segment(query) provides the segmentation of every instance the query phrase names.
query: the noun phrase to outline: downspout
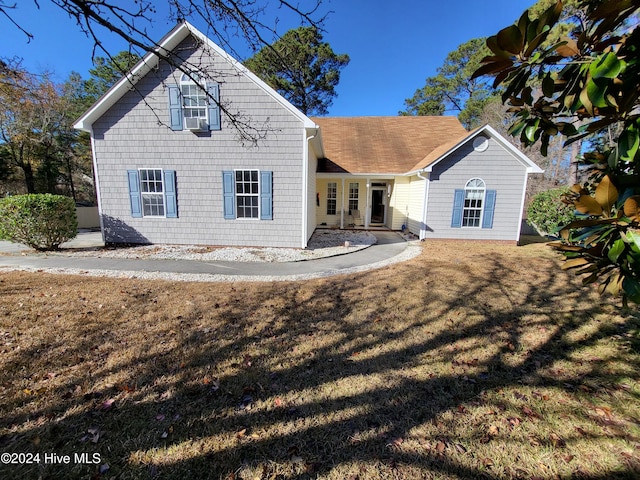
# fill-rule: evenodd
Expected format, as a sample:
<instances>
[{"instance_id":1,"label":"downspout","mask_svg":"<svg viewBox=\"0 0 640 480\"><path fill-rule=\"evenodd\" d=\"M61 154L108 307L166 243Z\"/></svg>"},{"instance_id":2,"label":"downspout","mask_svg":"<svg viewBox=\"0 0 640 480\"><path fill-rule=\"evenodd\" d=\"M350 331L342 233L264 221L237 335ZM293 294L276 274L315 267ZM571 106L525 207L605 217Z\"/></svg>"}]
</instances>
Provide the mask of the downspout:
<instances>
[{"instance_id":1,"label":"downspout","mask_svg":"<svg viewBox=\"0 0 640 480\"><path fill-rule=\"evenodd\" d=\"M307 245L308 233L308 187L309 165L309 143L317 134L318 128L316 125L315 134L306 137L306 130L304 131L305 139L303 146L303 156L302 189L302 203L303 223L301 231L302 239L301 244L301 248L305 249Z\"/></svg>"},{"instance_id":2,"label":"downspout","mask_svg":"<svg viewBox=\"0 0 640 480\"><path fill-rule=\"evenodd\" d=\"M100 192L100 183L98 175L98 170L96 153L95 140L93 129L92 125L89 131L90 135L90 139L91 147L93 168L94 178L95 185L94 185L97 202L99 221L100 227L103 243L106 243L105 233L102 209L102 198Z\"/></svg>"},{"instance_id":3,"label":"downspout","mask_svg":"<svg viewBox=\"0 0 640 480\"><path fill-rule=\"evenodd\" d=\"M344 176L341 180L341 204L340 225L340 229L343 230L344 228L344 220L345 190L345 181Z\"/></svg>"},{"instance_id":4,"label":"downspout","mask_svg":"<svg viewBox=\"0 0 640 480\"><path fill-rule=\"evenodd\" d=\"M426 236L426 230L427 210L430 181L428 175L427 177L423 176L422 172L418 171L417 176L421 179L425 181L424 195L422 216L420 228L419 239L424 240Z\"/></svg>"},{"instance_id":5,"label":"downspout","mask_svg":"<svg viewBox=\"0 0 640 480\"><path fill-rule=\"evenodd\" d=\"M516 244L519 245L520 238L523 219L525 201L528 181L528 178L530 171L528 167L525 174L525 178L522 192L519 219L516 235Z\"/></svg>"}]
</instances>

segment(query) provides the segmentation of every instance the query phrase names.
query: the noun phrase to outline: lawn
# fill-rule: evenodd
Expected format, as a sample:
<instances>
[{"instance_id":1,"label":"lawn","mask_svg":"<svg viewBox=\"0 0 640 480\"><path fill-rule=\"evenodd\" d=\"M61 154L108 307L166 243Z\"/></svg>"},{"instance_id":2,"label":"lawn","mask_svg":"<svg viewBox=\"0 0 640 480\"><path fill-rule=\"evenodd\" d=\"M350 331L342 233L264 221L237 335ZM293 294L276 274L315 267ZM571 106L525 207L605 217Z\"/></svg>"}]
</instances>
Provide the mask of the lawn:
<instances>
[{"instance_id":1,"label":"lawn","mask_svg":"<svg viewBox=\"0 0 640 480\"><path fill-rule=\"evenodd\" d=\"M34 460L26 465L0 463L0 478L223 479L227 480L320 479L582 479L637 478L640 474L640 317L637 311L622 310L615 299L603 298L571 274L558 270L559 258L544 245L512 246L457 242L428 242L420 256L407 262L364 273L309 281L257 283L185 283L0 271L0 453L15 453L8 460Z\"/></svg>"}]
</instances>

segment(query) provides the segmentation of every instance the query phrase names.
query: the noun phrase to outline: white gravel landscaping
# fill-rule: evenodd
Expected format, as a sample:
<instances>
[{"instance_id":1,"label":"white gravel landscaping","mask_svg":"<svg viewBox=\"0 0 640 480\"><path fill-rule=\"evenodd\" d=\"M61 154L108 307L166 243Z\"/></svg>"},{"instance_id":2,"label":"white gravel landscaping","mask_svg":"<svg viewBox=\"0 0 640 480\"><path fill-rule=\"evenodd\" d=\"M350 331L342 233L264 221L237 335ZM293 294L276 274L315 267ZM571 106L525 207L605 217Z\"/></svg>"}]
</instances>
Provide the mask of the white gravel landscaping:
<instances>
[{"instance_id":1,"label":"white gravel landscaping","mask_svg":"<svg viewBox=\"0 0 640 480\"><path fill-rule=\"evenodd\" d=\"M189 245L150 245L112 248L82 249L66 249L55 254L70 256L90 256L107 258L162 259L178 259L204 261L266 262L294 262L345 254L366 248L376 243L376 237L371 233L364 231L326 230L317 230L312 236L306 249L255 247L213 247Z\"/></svg>"}]
</instances>

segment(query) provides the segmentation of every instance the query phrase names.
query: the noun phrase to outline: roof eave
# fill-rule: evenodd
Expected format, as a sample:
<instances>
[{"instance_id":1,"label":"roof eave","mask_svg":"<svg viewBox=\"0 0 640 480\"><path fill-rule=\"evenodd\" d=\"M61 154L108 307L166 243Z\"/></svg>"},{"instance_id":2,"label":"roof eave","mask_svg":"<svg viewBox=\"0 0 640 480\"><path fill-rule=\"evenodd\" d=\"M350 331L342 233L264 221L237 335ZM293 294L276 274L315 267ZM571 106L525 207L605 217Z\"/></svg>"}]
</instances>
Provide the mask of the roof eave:
<instances>
[{"instance_id":1,"label":"roof eave","mask_svg":"<svg viewBox=\"0 0 640 480\"><path fill-rule=\"evenodd\" d=\"M509 142L505 140L503 136L497 132L494 128L487 124L478 128L471 132L459 142L428 165L423 168L416 171L428 173L432 172L434 167L441 161L465 143L471 140L483 132L487 132L488 133L505 148L508 150L525 165L527 174L532 173L544 173L544 170L538 166L523 153Z\"/></svg>"},{"instance_id":2,"label":"roof eave","mask_svg":"<svg viewBox=\"0 0 640 480\"><path fill-rule=\"evenodd\" d=\"M319 128L316 124L288 101L238 61L189 23L185 21L176 26L158 42L156 52L160 52L164 56L169 54L185 39L190 35L193 35L232 64L234 68L248 77L303 123L303 127L310 130ZM92 124L110 108L134 85L150 71L158 65L160 57L154 52L149 52L132 68L130 72L113 85L107 92L74 123L74 128L89 132Z\"/></svg>"}]
</instances>

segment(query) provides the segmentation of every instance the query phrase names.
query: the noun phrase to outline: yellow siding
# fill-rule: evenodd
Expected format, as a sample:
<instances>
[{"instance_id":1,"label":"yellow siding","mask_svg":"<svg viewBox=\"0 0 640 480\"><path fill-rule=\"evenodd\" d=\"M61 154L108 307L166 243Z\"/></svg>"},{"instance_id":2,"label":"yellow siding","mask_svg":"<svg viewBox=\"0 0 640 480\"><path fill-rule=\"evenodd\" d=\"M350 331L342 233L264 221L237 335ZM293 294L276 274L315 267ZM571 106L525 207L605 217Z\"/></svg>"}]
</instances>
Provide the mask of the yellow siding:
<instances>
[{"instance_id":1,"label":"yellow siding","mask_svg":"<svg viewBox=\"0 0 640 480\"><path fill-rule=\"evenodd\" d=\"M416 176L410 177L409 190L409 209L408 228L410 232L419 235L422 225L422 220L424 196L425 181Z\"/></svg>"},{"instance_id":2,"label":"yellow siding","mask_svg":"<svg viewBox=\"0 0 640 480\"><path fill-rule=\"evenodd\" d=\"M401 230L402 225L406 225L409 212L410 188L409 178L405 177L395 177L393 184L393 188L390 201L389 214L387 225L393 230Z\"/></svg>"}]
</instances>

